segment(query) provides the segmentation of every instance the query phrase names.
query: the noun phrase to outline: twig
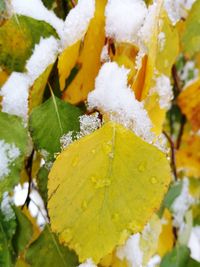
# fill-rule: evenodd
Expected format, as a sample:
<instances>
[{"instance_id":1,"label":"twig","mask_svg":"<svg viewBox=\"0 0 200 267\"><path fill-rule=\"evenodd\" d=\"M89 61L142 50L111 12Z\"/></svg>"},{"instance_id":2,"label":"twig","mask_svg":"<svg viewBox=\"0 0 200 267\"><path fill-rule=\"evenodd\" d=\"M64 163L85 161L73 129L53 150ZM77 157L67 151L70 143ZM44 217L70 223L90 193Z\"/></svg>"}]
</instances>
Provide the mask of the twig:
<instances>
[{"instance_id":1,"label":"twig","mask_svg":"<svg viewBox=\"0 0 200 267\"><path fill-rule=\"evenodd\" d=\"M76 4L75 0L70 0L72 6L75 7L76 5Z\"/></svg>"},{"instance_id":2,"label":"twig","mask_svg":"<svg viewBox=\"0 0 200 267\"><path fill-rule=\"evenodd\" d=\"M181 87L181 82L178 75L177 70L175 65L173 65L172 70L172 75L174 82L174 84L177 90L178 95L181 91L182 85Z\"/></svg>"},{"instance_id":3,"label":"twig","mask_svg":"<svg viewBox=\"0 0 200 267\"><path fill-rule=\"evenodd\" d=\"M181 118L180 122L180 126L178 136L177 138L176 149L179 149L181 144L183 134L184 130L185 122L186 124L186 119L185 115L182 115Z\"/></svg>"},{"instance_id":4,"label":"twig","mask_svg":"<svg viewBox=\"0 0 200 267\"><path fill-rule=\"evenodd\" d=\"M176 149L174 143L169 135L164 131L163 132L163 133L167 139L170 145L171 149L171 165L175 180L177 180L177 172L176 167L175 152Z\"/></svg>"},{"instance_id":5,"label":"twig","mask_svg":"<svg viewBox=\"0 0 200 267\"><path fill-rule=\"evenodd\" d=\"M34 153L34 150L32 150L31 154L28 159L25 167L28 177L29 181L28 180L29 184L28 189L27 196L23 205L22 208L22 210L25 205L29 206L30 200L30 196L32 181L32 165Z\"/></svg>"}]
</instances>

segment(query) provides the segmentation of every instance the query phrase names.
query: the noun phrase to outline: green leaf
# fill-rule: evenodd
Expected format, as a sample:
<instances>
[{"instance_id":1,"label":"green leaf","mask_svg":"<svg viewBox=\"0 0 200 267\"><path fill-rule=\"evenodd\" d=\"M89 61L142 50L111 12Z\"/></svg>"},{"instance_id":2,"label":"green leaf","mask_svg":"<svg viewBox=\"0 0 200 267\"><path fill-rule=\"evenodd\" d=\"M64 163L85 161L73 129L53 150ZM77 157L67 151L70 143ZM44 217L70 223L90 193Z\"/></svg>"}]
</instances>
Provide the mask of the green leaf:
<instances>
[{"instance_id":1,"label":"green leaf","mask_svg":"<svg viewBox=\"0 0 200 267\"><path fill-rule=\"evenodd\" d=\"M182 188L182 184L183 183L179 182L175 184L173 184L171 185L164 199L164 206L170 210L173 203L176 198L180 195Z\"/></svg>"},{"instance_id":2,"label":"green leaf","mask_svg":"<svg viewBox=\"0 0 200 267\"><path fill-rule=\"evenodd\" d=\"M42 166L39 171L37 175L37 183L39 190L40 193L43 199L45 204L47 204L47 186L49 170L44 166Z\"/></svg>"},{"instance_id":3,"label":"green leaf","mask_svg":"<svg viewBox=\"0 0 200 267\"><path fill-rule=\"evenodd\" d=\"M33 230L31 222L29 220L21 210L20 208L16 207L14 207L14 209L16 216L17 227L16 228L16 232L13 238L13 245L17 255L24 250L26 246L31 239L33 232Z\"/></svg>"},{"instance_id":4,"label":"green leaf","mask_svg":"<svg viewBox=\"0 0 200 267\"><path fill-rule=\"evenodd\" d=\"M52 167L49 175L48 188L48 208L52 230L59 234L60 241L64 243L76 251L81 262L91 257L97 263L103 257L111 252L115 246L124 243L130 234L141 231L152 215L160 206L160 204L169 184L171 177L169 163L164 154L154 146L145 142L131 131L118 124L109 122L104 125L97 131L74 142L58 156Z\"/></svg>"},{"instance_id":5,"label":"green leaf","mask_svg":"<svg viewBox=\"0 0 200 267\"><path fill-rule=\"evenodd\" d=\"M0 0L0 15L4 12L6 7L5 4L4 0Z\"/></svg>"},{"instance_id":6,"label":"green leaf","mask_svg":"<svg viewBox=\"0 0 200 267\"><path fill-rule=\"evenodd\" d=\"M51 233L48 226L46 226L46 227L41 234L38 239L31 244L25 256L26 260L31 266L32 267L48 267L52 266L52 267L56 266L63 267L73 267L78 266L78 261L77 257L74 252L70 251L67 247L65 247L60 244L59 243L57 238L55 234Z\"/></svg>"},{"instance_id":7,"label":"green leaf","mask_svg":"<svg viewBox=\"0 0 200 267\"><path fill-rule=\"evenodd\" d=\"M168 253L164 256L160 265L160 267L187 267L187 263L189 259L190 253L190 249L185 246L176 246L172 251Z\"/></svg>"},{"instance_id":8,"label":"green leaf","mask_svg":"<svg viewBox=\"0 0 200 267\"><path fill-rule=\"evenodd\" d=\"M188 262L186 267L200 267L200 262L198 262L195 260L191 258L190 258Z\"/></svg>"},{"instance_id":9,"label":"green leaf","mask_svg":"<svg viewBox=\"0 0 200 267\"><path fill-rule=\"evenodd\" d=\"M23 16L18 16L14 15L11 19L7 20L4 24L0 29L0 63L6 70L10 72L14 71L23 72L25 69L25 65L28 58L32 55L32 51L34 48L35 44L39 43L41 37L48 37L52 35L57 36L56 32L50 25L43 21L39 21L29 17Z\"/></svg>"},{"instance_id":10,"label":"green leaf","mask_svg":"<svg viewBox=\"0 0 200 267\"><path fill-rule=\"evenodd\" d=\"M1 202L0 217L0 266L5 267L11 267L13 263L15 256L11 241L15 233L16 227L16 221L15 214L10 204L7 204L2 210L2 204Z\"/></svg>"},{"instance_id":11,"label":"green leaf","mask_svg":"<svg viewBox=\"0 0 200 267\"><path fill-rule=\"evenodd\" d=\"M14 160L9 163L8 168L9 172L6 176L6 174L1 177L0 182L0 200L2 195L4 191L10 191L13 187L13 186L17 184L20 178L20 172L22 168L24 160L24 158L27 152L28 137L28 133L26 129L24 127L22 119L16 116L7 114L7 113L0 112L0 141L9 145L10 147L14 144L17 149L19 149L20 155Z\"/></svg>"},{"instance_id":12,"label":"green leaf","mask_svg":"<svg viewBox=\"0 0 200 267\"><path fill-rule=\"evenodd\" d=\"M185 26L185 29L183 33L182 40L183 51L191 56L200 51L200 30L199 32L200 24L200 0L197 0L193 5L187 18Z\"/></svg>"},{"instance_id":13,"label":"green leaf","mask_svg":"<svg viewBox=\"0 0 200 267\"><path fill-rule=\"evenodd\" d=\"M82 113L79 108L75 107L70 104L63 101L53 95L51 98L41 105L35 108L30 115L29 126L32 138L37 149L43 149L50 153L52 159L55 153L60 152L60 139L62 135L70 131L79 131L79 117Z\"/></svg>"}]
</instances>

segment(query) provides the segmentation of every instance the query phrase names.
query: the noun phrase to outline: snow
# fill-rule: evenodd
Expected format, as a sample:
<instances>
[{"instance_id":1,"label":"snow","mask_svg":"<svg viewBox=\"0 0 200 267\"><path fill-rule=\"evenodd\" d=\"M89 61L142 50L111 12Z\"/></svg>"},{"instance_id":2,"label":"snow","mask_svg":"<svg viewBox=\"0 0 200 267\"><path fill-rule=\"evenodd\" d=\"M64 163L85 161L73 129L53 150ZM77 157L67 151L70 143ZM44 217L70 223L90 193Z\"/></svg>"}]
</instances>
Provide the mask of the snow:
<instances>
[{"instance_id":1,"label":"snow","mask_svg":"<svg viewBox=\"0 0 200 267\"><path fill-rule=\"evenodd\" d=\"M165 45L166 37L164 32L160 32L158 35L158 41L160 49L160 51L163 51Z\"/></svg>"},{"instance_id":2,"label":"snow","mask_svg":"<svg viewBox=\"0 0 200 267\"><path fill-rule=\"evenodd\" d=\"M68 133L63 135L60 139L61 149L63 150L67 148L73 141L73 131L69 131Z\"/></svg>"},{"instance_id":3,"label":"snow","mask_svg":"<svg viewBox=\"0 0 200 267\"><path fill-rule=\"evenodd\" d=\"M14 218L15 218L15 214L12 208L11 209L12 200L10 196L9 197L8 192L4 192L3 197L0 208L4 216L4 220L6 221L10 221L11 220Z\"/></svg>"},{"instance_id":4,"label":"snow","mask_svg":"<svg viewBox=\"0 0 200 267\"><path fill-rule=\"evenodd\" d=\"M200 262L200 226L195 226L194 228L193 226L191 233L188 245L189 249L190 247L191 253L191 257L196 260Z\"/></svg>"},{"instance_id":5,"label":"snow","mask_svg":"<svg viewBox=\"0 0 200 267\"><path fill-rule=\"evenodd\" d=\"M188 178L184 178L183 180L183 184L181 193L175 200L172 205L173 216L174 218L173 220L173 224L174 226L179 228L180 232L181 232L184 230L185 224L184 218L186 213L190 207L194 202L194 200L192 196L190 195L189 190L189 182Z\"/></svg>"},{"instance_id":6,"label":"snow","mask_svg":"<svg viewBox=\"0 0 200 267\"><path fill-rule=\"evenodd\" d=\"M156 82L155 87L151 89L150 94L157 93L159 97L159 104L162 109L164 109L168 110L171 106L171 102L173 98L173 92L172 87L170 81L170 80L167 76L163 75L160 75L160 76L156 78Z\"/></svg>"},{"instance_id":7,"label":"snow","mask_svg":"<svg viewBox=\"0 0 200 267\"><path fill-rule=\"evenodd\" d=\"M147 112L143 107L143 103L136 100L134 93L131 88L127 86L127 77L129 70L123 67L119 67L115 62L109 62L104 64L101 68L97 77L95 81L95 89L88 96L88 105L89 109L97 108L98 109L109 117L111 121L119 123L135 132L139 136L148 142L152 142L154 136L151 132L152 124Z\"/></svg>"},{"instance_id":8,"label":"snow","mask_svg":"<svg viewBox=\"0 0 200 267\"><path fill-rule=\"evenodd\" d=\"M154 255L149 261L147 265L145 266L148 267L154 267L159 266L159 265L161 261L161 259L159 255Z\"/></svg>"},{"instance_id":9,"label":"snow","mask_svg":"<svg viewBox=\"0 0 200 267\"><path fill-rule=\"evenodd\" d=\"M188 11L190 10L193 4L196 0L165 0L164 2L164 6L173 25L174 25L182 18L186 18L187 16Z\"/></svg>"},{"instance_id":10,"label":"snow","mask_svg":"<svg viewBox=\"0 0 200 267\"><path fill-rule=\"evenodd\" d=\"M95 10L95 0L79 0L77 5L72 9L70 11L67 17L66 18L64 25L64 31L62 41L62 45L63 47L67 47L75 43L83 38L88 28L91 19L93 18Z\"/></svg>"},{"instance_id":11,"label":"snow","mask_svg":"<svg viewBox=\"0 0 200 267\"><path fill-rule=\"evenodd\" d=\"M29 59L26 64L26 68L27 72L25 73L12 72L12 73L1 89L0 94L3 98L2 103L2 111L11 114L16 115L22 117L26 122L28 110L28 101L29 89L33 84L36 79L44 72L49 65L55 62L57 56L58 50L58 41L52 36L45 39L41 38L39 44L36 44L32 55Z\"/></svg>"},{"instance_id":12,"label":"snow","mask_svg":"<svg viewBox=\"0 0 200 267\"><path fill-rule=\"evenodd\" d=\"M28 91L31 84L30 78L25 74L21 73L13 72L12 73L8 79L1 88L0 95L3 96L2 103L2 111L11 114L19 116L25 119L27 118L28 106Z\"/></svg>"},{"instance_id":13,"label":"snow","mask_svg":"<svg viewBox=\"0 0 200 267\"><path fill-rule=\"evenodd\" d=\"M158 13L157 15L159 8L158 3L155 1L154 0L153 4L148 7L148 10L145 19L144 23L139 32L140 42L146 45L150 42L152 35L153 31L155 28L155 21L157 21Z\"/></svg>"},{"instance_id":14,"label":"snow","mask_svg":"<svg viewBox=\"0 0 200 267\"><path fill-rule=\"evenodd\" d=\"M29 59L26 64L26 69L32 83L44 72L49 65L54 63L57 57L58 53L59 45L58 40L56 40L52 35L51 37L44 39L41 37L39 44L36 44L32 55Z\"/></svg>"},{"instance_id":15,"label":"snow","mask_svg":"<svg viewBox=\"0 0 200 267\"><path fill-rule=\"evenodd\" d=\"M108 61L110 61L110 59L108 51L108 44L107 44L103 46L100 58L101 58L101 62L104 63Z\"/></svg>"},{"instance_id":16,"label":"snow","mask_svg":"<svg viewBox=\"0 0 200 267\"><path fill-rule=\"evenodd\" d=\"M86 262L83 263L78 266L79 267L95 267L97 266L93 263L92 259L87 259Z\"/></svg>"},{"instance_id":17,"label":"snow","mask_svg":"<svg viewBox=\"0 0 200 267\"><path fill-rule=\"evenodd\" d=\"M79 117L80 125L80 133L77 133L76 137L77 139L90 134L96 130L101 127L101 121L98 116L98 113L96 112L90 115L83 115Z\"/></svg>"},{"instance_id":18,"label":"snow","mask_svg":"<svg viewBox=\"0 0 200 267\"><path fill-rule=\"evenodd\" d=\"M142 267L143 253L140 248L140 244L139 246L140 240L140 235L138 232L137 234L131 235L124 245L117 248L116 254L117 256L120 260L124 260L124 259L128 261L130 267Z\"/></svg>"},{"instance_id":19,"label":"snow","mask_svg":"<svg viewBox=\"0 0 200 267\"><path fill-rule=\"evenodd\" d=\"M43 4L41 0L11 0L11 4L13 9L13 12L20 15L24 15L30 17L31 17L37 20L42 20L50 24L57 32L60 37L64 36L63 35L64 22L56 16L53 12L53 11L48 10Z\"/></svg>"},{"instance_id":20,"label":"snow","mask_svg":"<svg viewBox=\"0 0 200 267\"><path fill-rule=\"evenodd\" d=\"M182 70L178 73L180 78L182 81L187 83L188 81L191 82L191 78L190 76L192 72L193 78L192 76L192 81L196 79L197 78L199 74L199 70L196 68L195 63L194 61L190 60L191 61L187 61Z\"/></svg>"},{"instance_id":21,"label":"snow","mask_svg":"<svg viewBox=\"0 0 200 267\"><path fill-rule=\"evenodd\" d=\"M136 42L138 32L144 21L144 20L147 10L145 3L141 0L108 0L108 1L105 12L106 20L106 35L111 38L113 38L118 42L125 42L134 43L135 40Z\"/></svg>"}]
</instances>

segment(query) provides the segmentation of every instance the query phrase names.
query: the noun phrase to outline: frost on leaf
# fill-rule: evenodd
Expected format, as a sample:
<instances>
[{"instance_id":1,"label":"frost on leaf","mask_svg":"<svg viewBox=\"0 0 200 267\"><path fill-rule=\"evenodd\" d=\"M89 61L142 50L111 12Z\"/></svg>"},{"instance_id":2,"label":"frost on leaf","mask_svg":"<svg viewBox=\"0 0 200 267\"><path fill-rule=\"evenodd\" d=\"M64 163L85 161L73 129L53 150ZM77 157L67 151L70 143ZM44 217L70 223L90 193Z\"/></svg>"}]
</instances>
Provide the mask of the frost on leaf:
<instances>
[{"instance_id":1,"label":"frost on leaf","mask_svg":"<svg viewBox=\"0 0 200 267\"><path fill-rule=\"evenodd\" d=\"M48 209L50 217L52 230L58 233L61 242L74 249L79 256L81 263L91 257L96 262L113 250L115 246L124 243L129 234L141 231L155 210L159 208L161 201L170 181L170 171L169 164L164 154L153 146L145 142L133 133L122 126L115 123L109 122L93 133L82 138L74 142L65 150L59 155L54 163L49 175L48 186Z\"/></svg>"},{"instance_id":2,"label":"frost on leaf","mask_svg":"<svg viewBox=\"0 0 200 267\"><path fill-rule=\"evenodd\" d=\"M4 141L5 140L0 140L0 180L1 180L10 173L9 167L15 160L17 158L20 156L20 152L19 148L16 147L15 144L9 144Z\"/></svg>"}]
</instances>

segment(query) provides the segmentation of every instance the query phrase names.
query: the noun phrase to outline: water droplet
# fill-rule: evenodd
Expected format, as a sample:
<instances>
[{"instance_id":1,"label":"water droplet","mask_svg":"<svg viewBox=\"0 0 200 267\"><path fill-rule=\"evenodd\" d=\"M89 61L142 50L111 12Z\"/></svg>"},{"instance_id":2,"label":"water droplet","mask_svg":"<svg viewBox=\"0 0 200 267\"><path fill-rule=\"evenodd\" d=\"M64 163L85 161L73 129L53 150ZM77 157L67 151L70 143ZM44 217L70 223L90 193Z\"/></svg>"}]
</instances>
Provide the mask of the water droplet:
<instances>
[{"instance_id":1,"label":"water droplet","mask_svg":"<svg viewBox=\"0 0 200 267\"><path fill-rule=\"evenodd\" d=\"M140 225L135 221L133 221L129 223L128 228L130 230L134 233L138 232L140 229Z\"/></svg>"},{"instance_id":2,"label":"water droplet","mask_svg":"<svg viewBox=\"0 0 200 267\"><path fill-rule=\"evenodd\" d=\"M158 182L157 178L154 176L150 178L150 182L153 184L157 184Z\"/></svg>"},{"instance_id":3,"label":"water droplet","mask_svg":"<svg viewBox=\"0 0 200 267\"><path fill-rule=\"evenodd\" d=\"M77 166L78 162L78 157L75 157L72 162L72 166L74 167Z\"/></svg>"},{"instance_id":4,"label":"water droplet","mask_svg":"<svg viewBox=\"0 0 200 267\"><path fill-rule=\"evenodd\" d=\"M72 230L69 228L65 229L59 236L59 238L62 244L62 241L64 243L69 242L72 238Z\"/></svg>"},{"instance_id":5,"label":"water droplet","mask_svg":"<svg viewBox=\"0 0 200 267\"><path fill-rule=\"evenodd\" d=\"M114 158L114 154L111 152L110 154L109 152L109 156L112 160Z\"/></svg>"},{"instance_id":6,"label":"water droplet","mask_svg":"<svg viewBox=\"0 0 200 267\"><path fill-rule=\"evenodd\" d=\"M82 209L85 210L87 209L88 205L87 201L85 200L83 200L82 205Z\"/></svg>"},{"instance_id":7,"label":"water droplet","mask_svg":"<svg viewBox=\"0 0 200 267\"><path fill-rule=\"evenodd\" d=\"M101 188L105 187L110 186L111 182L111 180L107 178L105 179L100 178L102 177L93 176L92 175L91 180L95 185L95 188Z\"/></svg>"},{"instance_id":8,"label":"water droplet","mask_svg":"<svg viewBox=\"0 0 200 267\"><path fill-rule=\"evenodd\" d=\"M146 166L145 162L141 162L138 166L138 171L140 172L144 172L146 168Z\"/></svg>"},{"instance_id":9,"label":"water droplet","mask_svg":"<svg viewBox=\"0 0 200 267\"><path fill-rule=\"evenodd\" d=\"M94 149L92 149L92 154L95 154L96 152L96 150Z\"/></svg>"}]
</instances>

